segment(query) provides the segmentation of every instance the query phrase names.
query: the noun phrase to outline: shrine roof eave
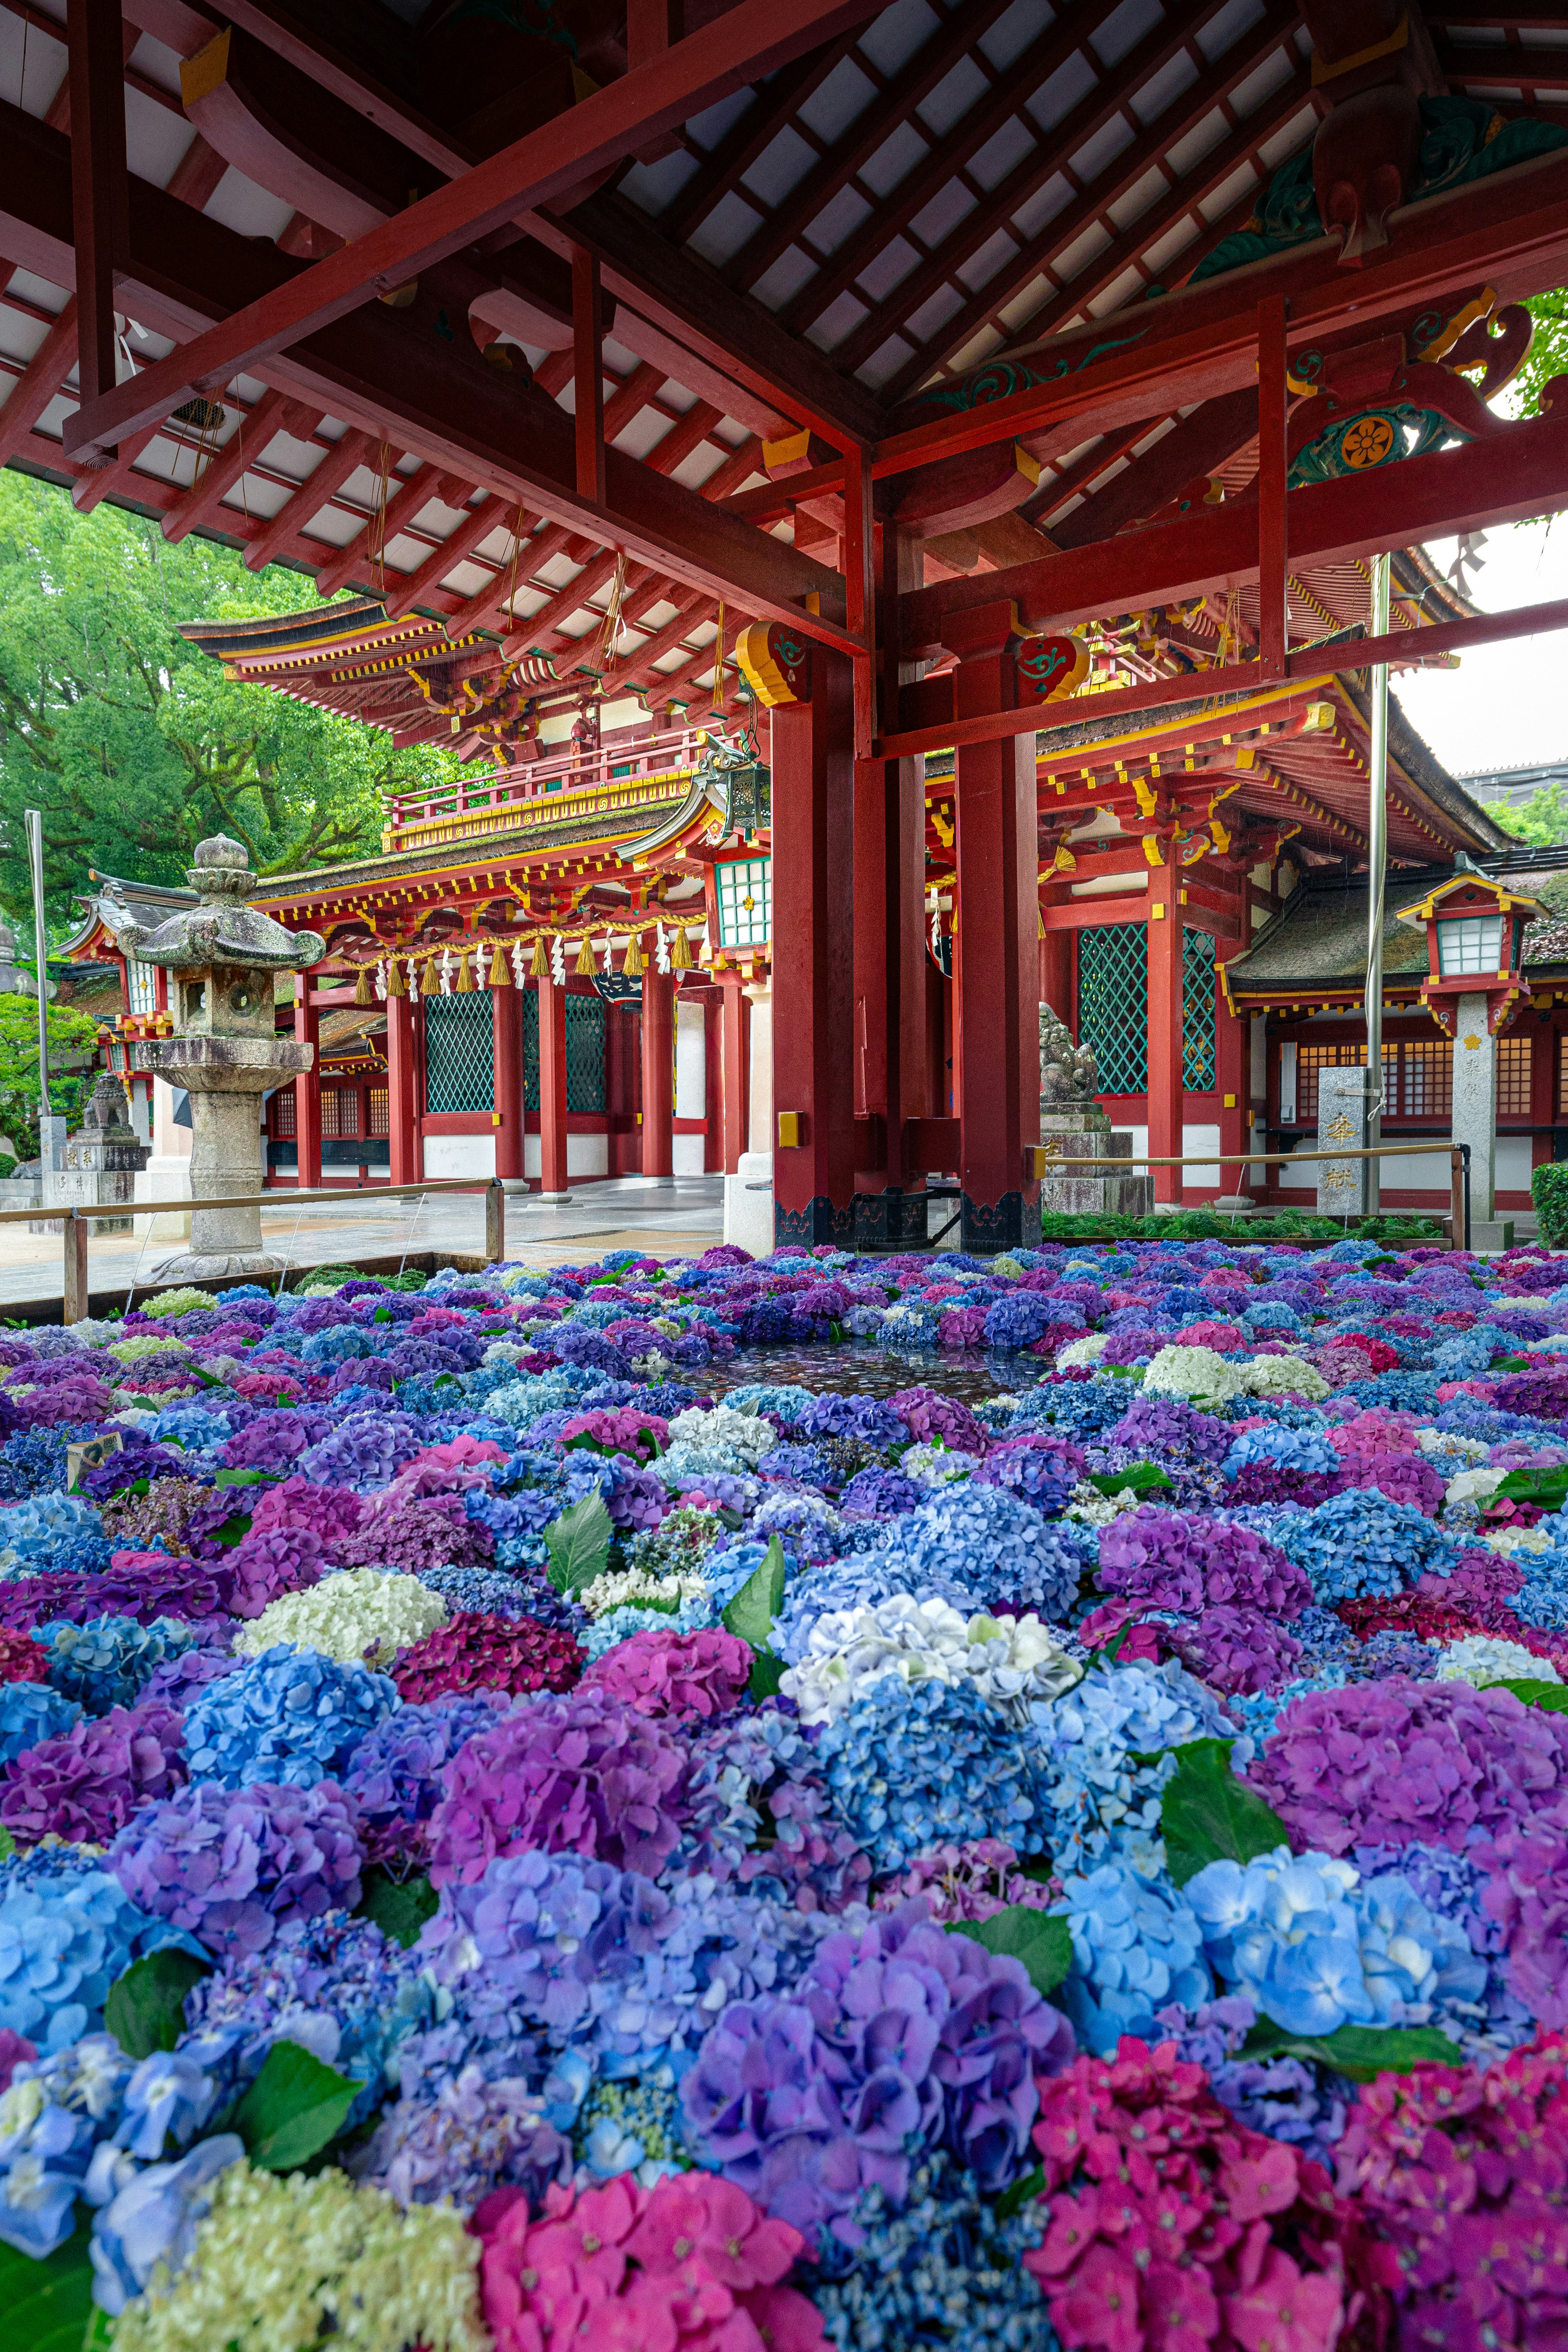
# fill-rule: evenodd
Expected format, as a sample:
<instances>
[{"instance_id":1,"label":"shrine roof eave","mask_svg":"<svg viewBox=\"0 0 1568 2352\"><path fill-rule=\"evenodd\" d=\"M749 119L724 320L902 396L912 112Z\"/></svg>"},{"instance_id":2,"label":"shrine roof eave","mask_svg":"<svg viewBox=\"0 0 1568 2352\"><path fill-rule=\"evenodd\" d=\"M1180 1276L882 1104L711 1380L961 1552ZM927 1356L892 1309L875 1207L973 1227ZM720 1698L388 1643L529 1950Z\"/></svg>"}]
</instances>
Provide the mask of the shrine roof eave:
<instances>
[{"instance_id":1,"label":"shrine roof eave","mask_svg":"<svg viewBox=\"0 0 1568 2352\"><path fill-rule=\"evenodd\" d=\"M269 877L266 890L258 893L254 902L275 911L279 905L320 902L347 894L374 895L425 877L454 882L469 872L477 877L503 867L526 870L540 858L558 859L563 850L589 850L615 856L633 835L618 828L609 834L586 822L552 826L542 840L542 827L524 835L518 827L451 845L451 856L443 858L437 845L386 854L334 866Z\"/></svg>"}]
</instances>

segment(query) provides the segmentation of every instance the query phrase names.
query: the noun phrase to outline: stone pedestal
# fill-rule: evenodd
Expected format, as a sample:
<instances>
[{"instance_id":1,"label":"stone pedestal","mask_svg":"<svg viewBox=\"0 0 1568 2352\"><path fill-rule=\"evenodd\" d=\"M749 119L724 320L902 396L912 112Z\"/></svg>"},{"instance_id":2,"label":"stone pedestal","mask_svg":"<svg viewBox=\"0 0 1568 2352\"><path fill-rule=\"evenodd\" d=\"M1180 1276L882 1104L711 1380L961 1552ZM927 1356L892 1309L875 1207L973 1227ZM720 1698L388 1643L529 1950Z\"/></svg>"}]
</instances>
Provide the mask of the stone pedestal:
<instances>
[{"instance_id":1,"label":"stone pedestal","mask_svg":"<svg viewBox=\"0 0 1568 2352\"><path fill-rule=\"evenodd\" d=\"M1331 1153L1337 1148L1360 1151L1366 1143L1368 1100L1366 1070L1361 1066L1321 1069L1319 1076L1318 1150ZM1365 1213L1369 1160L1324 1159L1317 1162L1317 1213L1357 1218Z\"/></svg>"},{"instance_id":2,"label":"stone pedestal","mask_svg":"<svg viewBox=\"0 0 1568 2352\"><path fill-rule=\"evenodd\" d=\"M92 1219L93 1236L132 1231L136 1179L150 1153L129 1123L123 1084L117 1074L108 1070L100 1076L84 1112L82 1130L66 1142L59 1171L43 1171L41 1205L47 1210L124 1203L125 1215ZM30 1231L60 1231L58 1219L30 1226Z\"/></svg>"},{"instance_id":3,"label":"stone pedestal","mask_svg":"<svg viewBox=\"0 0 1568 2352\"><path fill-rule=\"evenodd\" d=\"M283 1270L284 1261L263 1251L259 1207L227 1205L233 1196L260 1193L262 1183L259 1097L283 1074L305 1073L312 1066L313 1048L286 1038L178 1036L152 1042L142 1050L151 1068L189 1091L193 1129L190 1177L192 1203L190 1246L154 1268L158 1281L200 1283L246 1279Z\"/></svg>"},{"instance_id":4,"label":"stone pedestal","mask_svg":"<svg viewBox=\"0 0 1568 2352\"><path fill-rule=\"evenodd\" d=\"M1489 1026L1489 1003L1486 994L1464 994L1458 999L1452 1062L1452 1139L1455 1145L1468 1144L1470 1149L1469 1172L1471 1231L1492 1223L1495 1212L1497 1042Z\"/></svg>"},{"instance_id":5,"label":"stone pedestal","mask_svg":"<svg viewBox=\"0 0 1568 2352\"><path fill-rule=\"evenodd\" d=\"M1040 1118L1041 1139L1050 1171L1041 1181L1042 1213L1146 1216L1153 1213L1153 1186L1147 1171L1122 1175L1110 1170L1089 1170L1078 1176L1071 1172L1072 1162L1101 1159L1131 1160L1132 1136L1113 1131L1108 1116L1091 1104L1067 1108L1047 1108L1043 1103Z\"/></svg>"}]
</instances>

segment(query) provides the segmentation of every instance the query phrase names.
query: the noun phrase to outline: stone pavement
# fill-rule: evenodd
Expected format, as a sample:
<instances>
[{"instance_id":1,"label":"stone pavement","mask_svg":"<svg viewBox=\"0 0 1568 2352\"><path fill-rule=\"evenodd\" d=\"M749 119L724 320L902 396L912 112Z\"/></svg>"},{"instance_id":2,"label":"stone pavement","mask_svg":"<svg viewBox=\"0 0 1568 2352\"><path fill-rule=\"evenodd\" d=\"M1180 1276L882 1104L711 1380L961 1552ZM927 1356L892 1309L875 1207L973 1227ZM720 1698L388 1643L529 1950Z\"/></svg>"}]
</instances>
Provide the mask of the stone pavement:
<instances>
[{"instance_id":1,"label":"stone pavement","mask_svg":"<svg viewBox=\"0 0 1568 2352\"><path fill-rule=\"evenodd\" d=\"M631 1248L663 1256L700 1254L722 1239L722 1176L679 1177L668 1182L632 1176L575 1187L564 1206L546 1205L534 1195L510 1194L507 1205L507 1256L543 1266L598 1257L610 1249ZM370 1210L368 1194L345 1191L342 1202L294 1206L289 1192L261 1212L264 1246L295 1265L346 1264L433 1250L483 1255L484 1194L440 1194L396 1200ZM57 1235L30 1234L25 1223L0 1224L0 1321L7 1307L63 1297L63 1246ZM94 1295L154 1282L159 1262L178 1253L183 1244L172 1235L143 1242L120 1233L92 1239L89 1247L89 1287Z\"/></svg>"}]
</instances>

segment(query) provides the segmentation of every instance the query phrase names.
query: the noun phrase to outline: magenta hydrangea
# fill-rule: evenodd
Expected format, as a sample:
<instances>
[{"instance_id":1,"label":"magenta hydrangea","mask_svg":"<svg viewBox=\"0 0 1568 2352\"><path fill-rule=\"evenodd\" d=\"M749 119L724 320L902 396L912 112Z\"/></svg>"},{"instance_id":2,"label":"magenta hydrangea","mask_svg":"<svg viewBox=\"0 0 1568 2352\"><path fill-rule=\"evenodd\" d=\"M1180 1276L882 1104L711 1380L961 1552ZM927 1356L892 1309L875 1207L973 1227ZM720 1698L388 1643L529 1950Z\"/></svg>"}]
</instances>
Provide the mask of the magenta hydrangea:
<instances>
[{"instance_id":1,"label":"magenta hydrangea","mask_svg":"<svg viewBox=\"0 0 1568 2352\"><path fill-rule=\"evenodd\" d=\"M128 1897L144 1911L192 1934L217 1955L263 1950L282 1923L357 1906L362 1893L360 1819L356 1801L334 1782L323 1780L308 1789L262 1781L234 1790L210 1780L190 1784L164 1801L148 1804L118 1833L106 1862Z\"/></svg>"},{"instance_id":2,"label":"magenta hydrangea","mask_svg":"<svg viewBox=\"0 0 1568 2352\"><path fill-rule=\"evenodd\" d=\"M1103 1590L1152 1606L1195 1613L1218 1603L1265 1611L1285 1622L1312 1602L1310 1580L1275 1546L1248 1528L1230 1522L1146 1506L1120 1517L1100 1533L1099 1583Z\"/></svg>"},{"instance_id":3,"label":"magenta hydrangea","mask_svg":"<svg viewBox=\"0 0 1568 2352\"><path fill-rule=\"evenodd\" d=\"M514 1694L567 1690L580 1679L585 1653L573 1635L545 1625L527 1613L510 1617L459 1609L420 1642L400 1652L393 1666L392 1677L403 1700L424 1703L447 1694L478 1691Z\"/></svg>"},{"instance_id":4,"label":"magenta hydrangea","mask_svg":"<svg viewBox=\"0 0 1568 2352\"><path fill-rule=\"evenodd\" d=\"M677 1843L686 1812L689 1762L685 1750L665 1728L604 1690L584 1685L564 1696L544 1695L521 1702L505 1720L467 1743L448 1769L447 1795L431 1818L432 1884L475 1884L495 1855L521 1850L580 1852L655 1877Z\"/></svg>"},{"instance_id":5,"label":"magenta hydrangea","mask_svg":"<svg viewBox=\"0 0 1568 2352\"><path fill-rule=\"evenodd\" d=\"M364 1514L365 1504L360 1496L344 1488L321 1486L297 1473L261 1491L251 1518L251 1532L256 1535L276 1529L313 1535L330 1557L334 1557L337 1541L355 1532Z\"/></svg>"},{"instance_id":6,"label":"magenta hydrangea","mask_svg":"<svg viewBox=\"0 0 1568 2352\"><path fill-rule=\"evenodd\" d=\"M921 1442L941 1441L945 1446L979 1456L984 1455L989 1440L987 1431L970 1410L957 1400L923 1385L897 1391L887 1401L891 1410L901 1419L912 1438Z\"/></svg>"},{"instance_id":7,"label":"magenta hydrangea","mask_svg":"<svg viewBox=\"0 0 1568 2352\"><path fill-rule=\"evenodd\" d=\"M1400 1846L1415 1842L1462 1849L1475 1830L1497 1835L1568 1792L1568 1718L1527 1706L1506 1688L1392 1678L1307 1694L1287 1705L1247 1778L1287 1822L1295 1847L1339 1855L1362 1843Z\"/></svg>"},{"instance_id":8,"label":"magenta hydrangea","mask_svg":"<svg viewBox=\"0 0 1568 2352\"><path fill-rule=\"evenodd\" d=\"M743 1694L752 1670L752 1654L745 1641L719 1629L701 1629L687 1634L653 1629L639 1631L605 1654L588 1671L584 1681L625 1702L644 1716L689 1719L711 1717L731 1711Z\"/></svg>"},{"instance_id":9,"label":"magenta hydrangea","mask_svg":"<svg viewBox=\"0 0 1568 2352\"><path fill-rule=\"evenodd\" d=\"M8 1769L0 1795L0 1824L23 1848L50 1835L72 1843L107 1843L147 1801L170 1796L185 1780L181 1715L155 1700L132 1708L115 1706L100 1717L81 1718L68 1731L18 1754Z\"/></svg>"},{"instance_id":10,"label":"magenta hydrangea","mask_svg":"<svg viewBox=\"0 0 1568 2352\"><path fill-rule=\"evenodd\" d=\"M307 1527L274 1526L259 1529L255 1526L224 1556L224 1597L232 1614L249 1620L259 1617L269 1602L283 1593L306 1588L318 1582L326 1564L321 1538Z\"/></svg>"},{"instance_id":11,"label":"magenta hydrangea","mask_svg":"<svg viewBox=\"0 0 1568 2352\"><path fill-rule=\"evenodd\" d=\"M1245 1696L1280 1687L1300 1671L1304 1646L1261 1610L1220 1604L1207 1608L1196 1619L1160 1628L1186 1669L1221 1693Z\"/></svg>"},{"instance_id":12,"label":"magenta hydrangea","mask_svg":"<svg viewBox=\"0 0 1568 2352\"><path fill-rule=\"evenodd\" d=\"M424 1499L395 1502L389 1509L368 1511L353 1535L341 1538L336 1547L337 1560L345 1568L362 1566L413 1573L437 1567L486 1565L493 1556L493 1540L488 1529L468 1517L462 1496L439 1495Z\"/></svg>"}]
</instances>

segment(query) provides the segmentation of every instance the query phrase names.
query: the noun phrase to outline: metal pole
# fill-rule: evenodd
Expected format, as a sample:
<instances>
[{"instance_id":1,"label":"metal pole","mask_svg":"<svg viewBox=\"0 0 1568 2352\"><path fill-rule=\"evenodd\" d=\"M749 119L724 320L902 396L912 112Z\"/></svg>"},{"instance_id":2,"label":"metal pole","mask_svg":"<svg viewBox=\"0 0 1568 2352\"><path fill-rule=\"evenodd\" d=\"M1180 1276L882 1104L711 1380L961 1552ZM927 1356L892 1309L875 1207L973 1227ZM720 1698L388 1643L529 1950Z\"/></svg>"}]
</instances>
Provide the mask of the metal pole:
<instances>
[{"instance_id":1,"label":"metal pole","mask_svg":"<svg viewBox=\"0 0 1568 2352\"><path fill-rule=\"evenodd\" d=\"M1384 663L1371 669L1368 854L1368 941L1365 1002L1368 1104L1365 1129L1366 1145L1374 1151L1381 1143L1384 1095L1383 1058L1383 962L1387 845L1388 669ZM1371 576L1372 604L1371 629L1374 637L1387 635L1390 623L1390 556L1385 552L1373 559ZM1374 1157L1366 1162L1365 1214L1380 1213L1379 1160Z\"/></svg>"},{"instance_id":2,"label":"metal pole","mask_svg":"<svg viewBox=\"0 0 1568 2352\"><path fill-rule=\"evenodd\" d=\"M35 942L37 979L37 1021L40 1094L40 1172L47 1171L49 1143L47 1123L51 1114L48 1084L47 935L44 902L42 813L31 808L24 810L35 919Z\"/></svg>"}]
</instances>

